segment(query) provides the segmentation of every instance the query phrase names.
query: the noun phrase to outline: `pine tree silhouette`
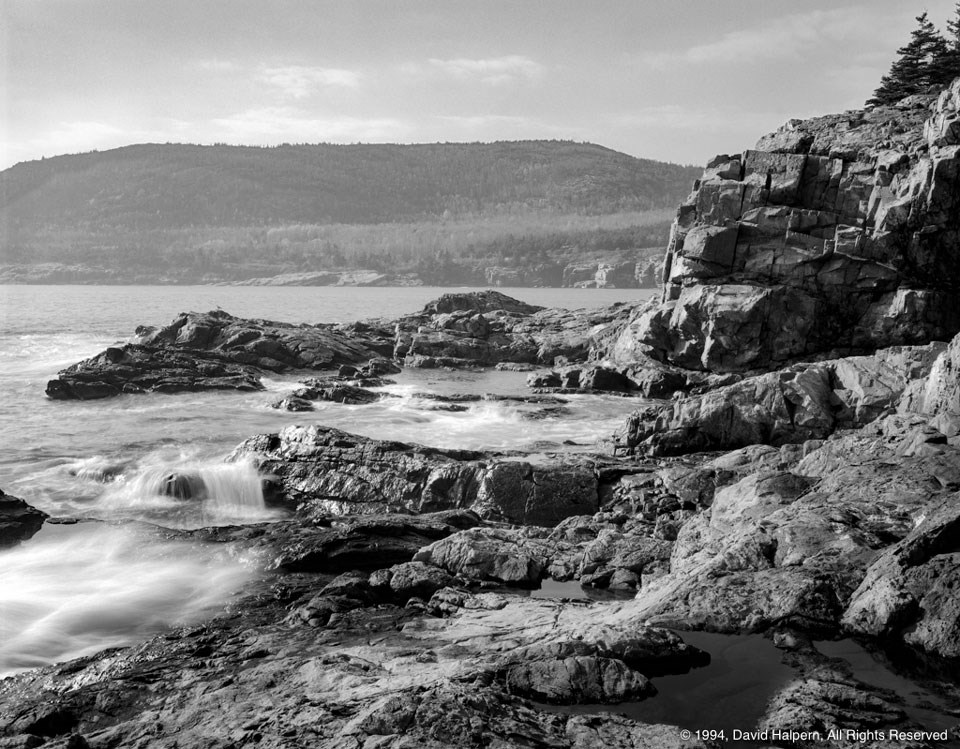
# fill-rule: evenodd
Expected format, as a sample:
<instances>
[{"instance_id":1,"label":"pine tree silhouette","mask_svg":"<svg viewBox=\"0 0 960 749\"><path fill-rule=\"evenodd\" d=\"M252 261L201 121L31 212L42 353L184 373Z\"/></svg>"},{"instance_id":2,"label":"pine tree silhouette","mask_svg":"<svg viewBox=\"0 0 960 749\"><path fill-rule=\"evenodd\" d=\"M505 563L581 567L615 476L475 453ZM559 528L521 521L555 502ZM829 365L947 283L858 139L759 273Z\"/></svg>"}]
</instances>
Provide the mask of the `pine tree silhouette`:
<instances>
[{"instance_id":1,"label":"pine tree silhouette","mask_svg":"<svg viewBox=\"0 0 960 749\"><path fill-rule=\"evenodd\" d=\"M901 56L891 65L890 72L881 79L880 85L867 102L868 106L894 103L909 95L925 92L933 85L946 83L944 76L948 75L949 66L946 64L950 56L951 46L930 21L926 11L916 18L919 26L912 32L910 42L896 51Z\"/></svg>"}]
</instances>

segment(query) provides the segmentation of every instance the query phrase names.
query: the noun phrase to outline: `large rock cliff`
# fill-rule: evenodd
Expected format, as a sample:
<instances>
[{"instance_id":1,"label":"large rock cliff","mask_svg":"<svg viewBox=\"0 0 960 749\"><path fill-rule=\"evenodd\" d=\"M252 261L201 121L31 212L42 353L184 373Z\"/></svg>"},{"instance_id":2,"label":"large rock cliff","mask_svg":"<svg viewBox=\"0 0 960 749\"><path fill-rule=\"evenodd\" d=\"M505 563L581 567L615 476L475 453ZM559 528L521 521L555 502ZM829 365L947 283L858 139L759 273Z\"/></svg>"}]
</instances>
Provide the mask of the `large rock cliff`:
<instances>
[{"instance_id":1,"label":"large rock cliff","mask_svg":"<svg viewBox=\"0 0 960 749\"><path fill-rule=\"evenodd\" d=\"M617 364L629 366L646 357L687 369L726 372L775 369L792 360L868 352L882 347L950 339L960 328L960 79L940 95L912 96L895 105L789 122L740 155L721 155L710 161L690 197L679 208L670 239L660 299L637 314L604 353Z\"/></svg>"}]
</instances>

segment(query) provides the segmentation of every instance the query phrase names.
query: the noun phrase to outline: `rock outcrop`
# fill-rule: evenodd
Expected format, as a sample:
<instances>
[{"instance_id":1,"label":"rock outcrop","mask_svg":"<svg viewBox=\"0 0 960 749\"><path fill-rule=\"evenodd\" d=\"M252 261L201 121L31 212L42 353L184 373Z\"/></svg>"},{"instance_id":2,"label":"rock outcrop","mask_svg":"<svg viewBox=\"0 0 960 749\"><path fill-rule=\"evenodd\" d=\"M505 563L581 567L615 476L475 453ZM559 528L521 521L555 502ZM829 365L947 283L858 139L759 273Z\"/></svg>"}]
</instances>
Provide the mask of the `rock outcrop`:
<instances>
[{"instance_id":1,"label":"rock outcrop","mask_svg":"<svg viewBox=\"0 0 960 749\"><path fill-rule=\"evenodd\" d=\"M488 366L501 362L552 364L559 356L569 361L584 361L590 353L596 340L605 333L621 326L632 311L631 305L619 304L606 308L573 311L541 308L521 302L494 291L448 294L425 307L423 312L397 319L394 357L408 366L426 367L445 366Z\"/></svg>"},{"instance_id":2,"label":"rock outcrop","mask_svg":"<svg viewBox=\"0 0 960 749\"><path fill-rule=\"evenodd\" d=\"M0 489L0 548L13 546L33 536L41 527L48 516L43 512L31 506L19 498L6 494Z\"/></svg>"},{"instance_id":3,"label":"rock outcrop","mask_svg":"<svg viewBox=\"0 0 960 749\"><path fill-rule=\"evenodd\" d=\"M254 436L243 443L231 454L231 459L253 456L261 471L275 479L284 500L304 514L400 511L424 512L454 508L472 509L485 518L532 525L553 525L571 515L592 514L598 509L598 480L591 463L580 461L542 465L475 451L441 449L358 437L332 428L291 426L276 434Z\"/></svg>"},{"instance_id":4,"label":"rock outcrop","mask_svg":"<svg viewBox=\"0 0 960 749\"><path fill-rule=\"evenodd\" d=\"M300 370L339 370L344 367L356 367L364 377L389 371L381 366L378 372L360 366L367 362L382 362L391 359L413 367L456 367L491 366L506 362L552 365L560 357L565 362L585 361L598 340L621 328L633 309L625 303L594 310L548 310L489 291L447 294L425 306L421 312L392 321L374 320L343 325L302 325L236 318L222 311L182 314L169 325L158 329L140 326L135 342L111 347L98 355L67 368L47 384L46 394L53 399L97 399L127 393L199 391L209 389L262 390L259 375ZM293 402L282 407L304 408L303 404Z\"/></svg>"},{"instance_id":5,"label":"rock outcrop","mask_svg":"<svg viewBox=\"0 0 960 749\"><path fill-rule=\"evenodd\" d=\"M124 393L197 391L211 389L262 390L259 375L263 372L283 372L298 369L334 369L344 364L359 364L391 353L390 331L359 324L348 326L322 325L299 325L237 318L222 311L205 313L184 313L162 329L138 327L136 342L109 348L101 354L69 367L48 383L47 396L57 399L87 399L108 397Z\"/></svg>"},{"instance_id":6,"label":"rock outcrop","mask_svg":"<svg viewBox=\"0 0 960 749\"><path fill-rule=\"evenodd\" d=\"M753 444L781 445L825 438L837 429L862 427L898 404L908 388L914 393L934 367L939 371L949 366L942 354L947 346L942 343L932 343L925 346L888 348L871 355L793 365L778 371L746 378L726 386L649 405L632 414L618 436L618 446L622 451L664 455L723 449L729 450ZM938 395L918 395L928 408L933 407ZM938 394L950 395L947 385L928 385Z\"/></svg>"},{"instance_id":7,"label":"rock outcrop","mask_svg":"<svg viewBox=\"0 0 960 749\"><path fill-rule=\"evenodd\" d=\"M48 381L46 395L55 400L93 400L124 394L192 392L210 390L258 391L264 389L258 374L252 367L236 363L219 353L161 348L136 344L126 344L120 347L111 347L96 356L73 365L61 371L56 379Z\"/></svg>"},{"instance_id":8,"label":"rock outcrop","mask_svg":"<svg viewBox=\"0 0 960 749\"><path fill-rule=\"evenodd\" d=\"M777 368L791 361L824 353L857 353L890 346L947 340L960 330L958 239L960 232L960 136L953 125L960 100L960 80L938 97L911 97L896 105L792 122L758 142L755 149L711 160L689 199L680 206L669 244L661 299L633 318L606 353L614 362L626 366L646 357L688 369L727 372Z\"/></svg>"}]
</instances>

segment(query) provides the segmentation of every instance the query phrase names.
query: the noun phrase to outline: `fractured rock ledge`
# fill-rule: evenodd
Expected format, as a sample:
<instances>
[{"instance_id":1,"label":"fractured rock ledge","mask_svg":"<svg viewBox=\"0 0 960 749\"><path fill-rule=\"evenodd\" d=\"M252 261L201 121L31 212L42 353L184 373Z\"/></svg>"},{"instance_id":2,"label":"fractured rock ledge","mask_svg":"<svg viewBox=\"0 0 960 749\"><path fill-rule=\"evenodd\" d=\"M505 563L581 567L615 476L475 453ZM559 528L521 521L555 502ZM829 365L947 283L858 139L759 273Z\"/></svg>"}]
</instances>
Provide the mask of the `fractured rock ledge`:
<instances>
[{"instance_id":1,"label":"fractured rock ledge","mask_svg":"<svg viewBox=\"0 0 960 749\"><path fill-rule=\"evenodd\" d=\"M550 526L572 515L592 514L598 510L598 479L590 462L573 460L545 466L476 451L443 449L371 439L320 426L289 426L277 434L255 436L245 441L229 456L233 460L252 455L262 472L275 478L284 501L306 515L396 511L419 512L456 508L471 509L483 517L521 524Z\"/></svg>"},{"instance_id":2,"label":"fractured rock ledge","mask_svg":"<svg viewBox=\"0 0 960 749\"><path fill-rule=\"evenodd\" d=\"M895 105L789 123L742 154L718 156L708 164L692 195L678 210L665 265L662 297L633 318L604 353L616 364L630 366L645 356L688 369L726 372L776 368L796 359L833 351L837 355L952 338L960 329L960 306L956 302L960 273L956 250L960 227L960 142L956 129L942 124L954 120L960 101L960 80L939 96L915 97Z\"/></svg>"}]
</instances>

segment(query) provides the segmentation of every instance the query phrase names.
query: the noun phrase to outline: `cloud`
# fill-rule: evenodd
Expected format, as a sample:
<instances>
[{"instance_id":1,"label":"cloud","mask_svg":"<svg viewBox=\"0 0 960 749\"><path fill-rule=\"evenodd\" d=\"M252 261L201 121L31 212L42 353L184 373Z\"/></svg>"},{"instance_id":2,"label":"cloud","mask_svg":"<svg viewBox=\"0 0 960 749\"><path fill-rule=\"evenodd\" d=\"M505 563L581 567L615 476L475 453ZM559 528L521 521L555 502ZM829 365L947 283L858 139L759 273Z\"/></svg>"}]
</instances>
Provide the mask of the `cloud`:
<instances>
[{"instance_id":1,"label":"cloud","mask_svg":"<svg viewBox=\"0 0 960 749\"><path fill-rule=\"evenodd\" d=\"M751 63L774 60L801 60L815 48L845 44L852 50L876 46L880 37L884 36L884 30L900 32L900 23L884 23L871 8L851 7L831 10L792 14L771 20L756 26L738 29L724 34L715 40L677 51L649 53L641 56L642 63L655 68L662 68L676 64L707 65L733 63ZM870 14L872 23L864 23L865 14ZM880 38L880 44L887 43Z\"/></svg>"},{"instance_id":2,"label":"cloud","mask_svg":"<svg viewBox=\"0 0 960 749\"><path fill-rule=\"evenodd\" d=\"M169 140L169 133L163 130L124 127L107 122L89 120L61 121L49 130L20 141L12 140L0 143L0 170L17 162L59 155L110 149L139 142L160 142ZM163 124L176 122L170 119Z\"/></svg>"},{"instance_id":3,"label":"cloud","mask_svg":"<svg viewBox=\"0 0 960 749\"><path fill-rule=\"evenodd\" d=\"M439 125L438 138L448 140L452 139L509 140L525 138L539 139L548 138L575 139L583 138L583 129L576 126L548 123L534 117L511 115L465 115L461 116L438 116L434 118Z\"/></svg>"},{"instance_id":4,"label":"cloud","mask_svg":"<svg viewBox=\"0 0 960 749\"><path fill-rule=\"evenodd\" d=\"M619 129L642 128L662 129L672 131L723 132L755 139L785 123L793 115L776 112L761 112L747 111L734 107L727 109L716 107L699 107L693 108L675 104L668 104L642 108L611 118L612 123Z\"/></svg>"},{"instance_id":5,"label":"cloud","mask_svg":"<svg viewBox=\"0 0 960 749\"><path fill-rule=\"evenodd\" d=\"M260 81L278 89L285 95L294 99L306 98L320 89L332 87L356 89L361 83L363 76L360 72L346 69L299 66L268 67L263 65L255 78Z\"/></svg>"},{"instance_id":6,"label":"cloud","mask_svg":"<svg viewBox=\"0 0 960 749\"><path fill-rule=\"evenodd\" d=\"M363 118L346 116L334 117L315 117L294 107L270 107L248 110L228 117L214 119L210 123L214 131L208 139L253 144L269 144L281 142L309 142L332 141L345 142L399 140L409 136L410 128L406 123L394 118Z\"/></svg>"},{"instance_id":7,"label":"cloud","mask_svg":"<svg viewBox=\"0 0 960 749\"><path fill-rule=\"evenodd\" d=\"M202 70L210 72L223 73L235 72L241 68L240 64L234 61L219 59L204 59L196 61L196 66Z\"/></svg>"},{"instance_id":8,"label":"cloud","mask_svg":"<svg viewBox=\"0 0 960 749\"><path fill-rule=\"evenodd\" d=\"M405 72L418 73L427 70L460 80L478 80L482 83L493 86L516 82L540 80L546 72L546 67L526 56L516 55L510 55L501 57L476 59L464 58L447 59L429 58L425 67L417 64L404 66Z\"/></svg>"}]
</instances>

